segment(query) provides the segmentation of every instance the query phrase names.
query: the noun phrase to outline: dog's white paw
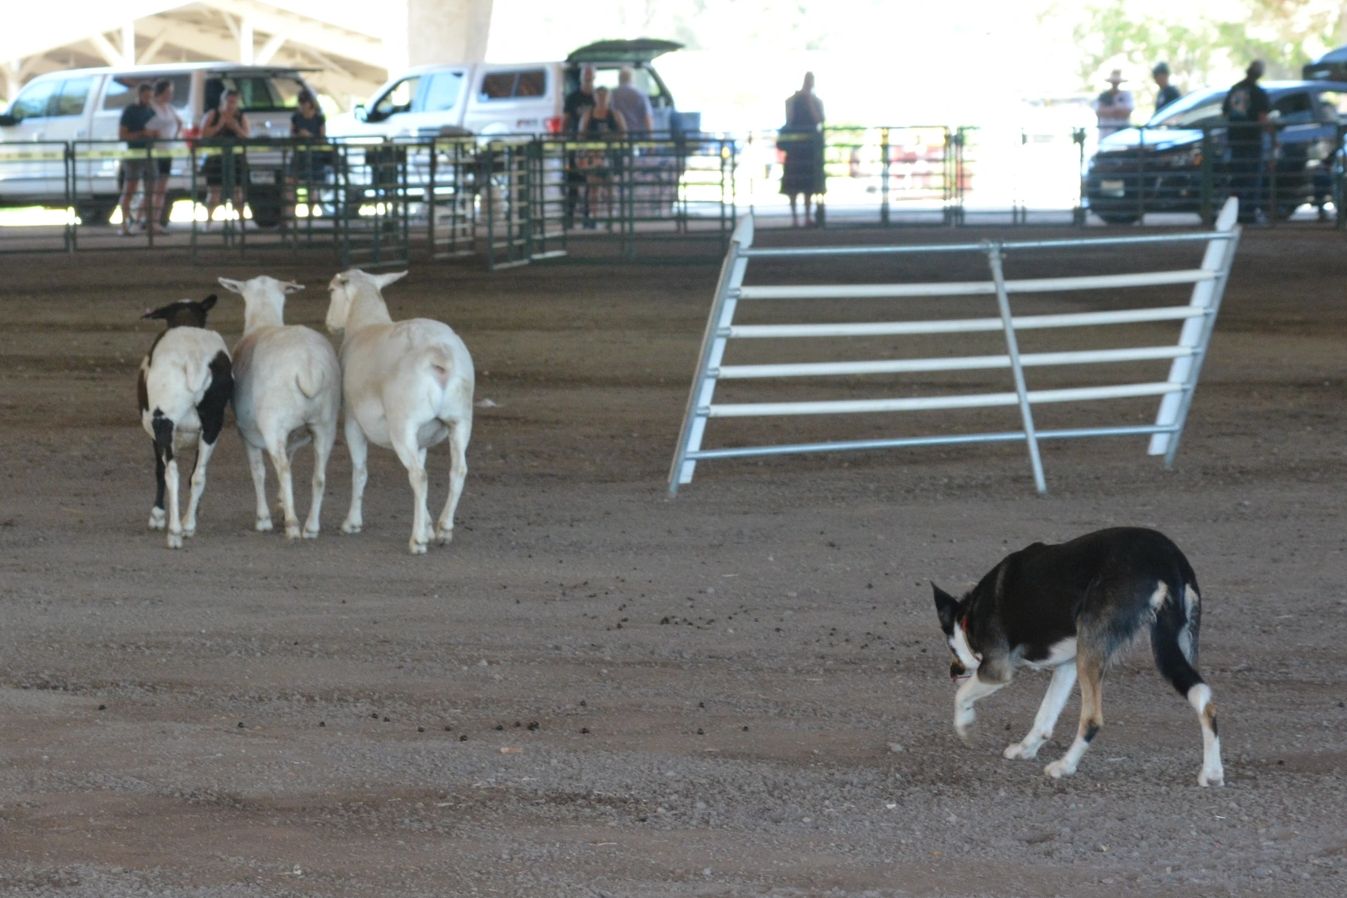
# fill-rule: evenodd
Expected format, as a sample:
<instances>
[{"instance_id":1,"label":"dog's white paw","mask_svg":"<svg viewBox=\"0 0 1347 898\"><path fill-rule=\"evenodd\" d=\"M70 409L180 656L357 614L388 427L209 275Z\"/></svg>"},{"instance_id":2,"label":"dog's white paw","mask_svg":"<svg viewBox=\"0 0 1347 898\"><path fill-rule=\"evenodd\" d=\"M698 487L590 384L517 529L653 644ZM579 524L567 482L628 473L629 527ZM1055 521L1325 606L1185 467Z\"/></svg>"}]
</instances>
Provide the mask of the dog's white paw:
<instances>
[{"instance_id":1,"label":"dog's white paw","mask_svg":"<svg viewBox=\"0 0 1347 898\"><path fill-rule=\"evenodd\" d=\"M1222 768L1218 767L1213 770L1203 769L1198 778L1198 784L1203 787L1224 785L1224 777Z\"/></svg>"},{"instance_id":2,"label":"dog's white paw","mask_svg":"<svg viewBox=\"0 0 1347 898\"><path fill-rule=\"evenodd\" d=\"M1050 763L1044 769L1045 774L1052 778L1058 779L1075 774L1075 767L1067 762L1063 759L1058 760Z\"/></svg>"},{"instance_id":3,"label":"dog's white paw","mask_svg":"<svg viewBox=\"0 0 1347 898\"><path fill-rule=\"evenodd\" d=\"M148 528L152 530L161 530L165 529L166 523L166 515L164 510L160 508L152 508L148 522Z\"/></svg>"},{"instance_id":4,"label":"dog's white paw","mask_svg":"<svg viewBox=\"0 0 1347 898\"><path fill-rule=\"evenodd\" d=\"M1017 742L1009 745L1003 750L1003 758L1011 760L1020 759L1029 760L1033 760L1037 755L1042 742Z\"/></svg>"},{"instance_id":5,"label":"dog's white paw","mask_svg":"<svg viewBox=\"0 0 1347 898\"><path fill-rule=\"evenodd\" d=\"M976 718L975 713L971 708L956 708L954 720L954 726L956 733L965 746L972 747L973 743L970 733L970 729Z\"/></svg>"}]
</instances>

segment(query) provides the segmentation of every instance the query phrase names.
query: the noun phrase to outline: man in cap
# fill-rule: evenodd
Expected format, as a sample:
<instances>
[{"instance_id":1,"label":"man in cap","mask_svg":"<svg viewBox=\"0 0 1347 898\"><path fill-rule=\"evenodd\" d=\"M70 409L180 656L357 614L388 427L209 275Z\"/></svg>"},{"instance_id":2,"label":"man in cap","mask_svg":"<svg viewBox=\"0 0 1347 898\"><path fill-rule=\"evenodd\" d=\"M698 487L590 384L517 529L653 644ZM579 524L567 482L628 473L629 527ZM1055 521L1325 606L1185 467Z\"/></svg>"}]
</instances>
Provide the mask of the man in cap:
<instances>
[{"instance_id":1,"label":"man in cap","mask_svg":"<svg viewBox=\"0 0 1347 898\"><path fill-rule=\"evenodd\" d=\"M1180 98L1181 95L1177 87L1170 83L1170 70L1166 62L1157 62L1152 71L1153 77L1159 89L1155 101L1155 111L1159 111L1169 104Z\"/></svg>"},{"instance_id":2,"label":"man in cap","mask_svg":"<svg viewBox=\"0 0 1347 898\"><path fill-rule=\"evenodd\" d=\"M1098 123L1098 134L1101 139L1111 134L1128 127L1134 106L1132 95L1128 91L1120 90L1120 85L1124 80L1119 69L1113 69L1107 80L1111 88L1100 93L1094 104Z\"/></svg>"}]
</instances>

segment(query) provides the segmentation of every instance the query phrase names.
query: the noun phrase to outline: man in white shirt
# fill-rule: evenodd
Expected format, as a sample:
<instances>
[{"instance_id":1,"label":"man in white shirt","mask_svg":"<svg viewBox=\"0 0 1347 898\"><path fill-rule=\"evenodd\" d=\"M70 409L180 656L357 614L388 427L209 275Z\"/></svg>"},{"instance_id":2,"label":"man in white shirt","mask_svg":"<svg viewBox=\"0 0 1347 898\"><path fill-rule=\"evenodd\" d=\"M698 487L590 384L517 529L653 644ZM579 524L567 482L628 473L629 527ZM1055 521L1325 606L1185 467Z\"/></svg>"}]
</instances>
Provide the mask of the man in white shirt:
<instances>
[{"instance_id":1,"label":"man in white shirt","mask_svg":"<svg viewBox=\"0 0 1347 898\"><path fill-rule=\"evenodd\" d=\"M1100 93L1094 104L1098 126L1098 135L1101 139L1129 126L1134 105L1131 93L1120 89L1120 85L1124 80L1119 69L1113 69L1107 80L1111 86L1109 90Z\"/></svg>"}]
</instances>

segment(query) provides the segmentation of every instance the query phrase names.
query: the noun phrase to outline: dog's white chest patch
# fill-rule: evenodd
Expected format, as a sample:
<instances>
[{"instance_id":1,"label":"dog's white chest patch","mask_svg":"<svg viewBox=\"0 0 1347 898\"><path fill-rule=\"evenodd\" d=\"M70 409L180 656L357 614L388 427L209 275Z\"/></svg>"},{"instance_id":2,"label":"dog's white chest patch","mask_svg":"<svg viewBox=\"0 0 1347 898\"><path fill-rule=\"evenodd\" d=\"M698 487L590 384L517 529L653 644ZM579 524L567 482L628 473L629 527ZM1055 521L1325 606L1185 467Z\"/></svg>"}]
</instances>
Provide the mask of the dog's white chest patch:
<instances>
[{"instance_id":1,"label":"dog's white chest patch","mask_svg":"<svg viewBox=\"0 0 1347 898\"><path fill-rule=\"evenodd\" d=\"M1047 657L1034 661L1025 661L1026 666L1036 670L1056 668L1062 664L1075 658L1077 654L1077 641L1075 637L1070 637L1053 644L1049 648Z\"/></svg>"}]
</instances>

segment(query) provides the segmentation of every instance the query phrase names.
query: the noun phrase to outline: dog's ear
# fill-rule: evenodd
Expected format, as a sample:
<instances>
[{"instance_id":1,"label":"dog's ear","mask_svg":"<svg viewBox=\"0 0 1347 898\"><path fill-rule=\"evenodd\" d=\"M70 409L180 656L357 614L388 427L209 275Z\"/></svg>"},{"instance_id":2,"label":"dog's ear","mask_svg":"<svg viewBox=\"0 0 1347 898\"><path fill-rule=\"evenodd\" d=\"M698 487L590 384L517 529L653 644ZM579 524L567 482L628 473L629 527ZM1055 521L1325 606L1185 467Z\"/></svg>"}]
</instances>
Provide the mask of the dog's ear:
<instances>
[{"instance_id":1,"label":"dog's ear","mask_svg":"<svg viewBox=\"0 0 1347 898\"><path fill-rule=\"evenodd\" d=\"M947 636L952 635L959 613L959 601L932 582L935 604L942 630Z\"/></svg>"}]
</instances>

